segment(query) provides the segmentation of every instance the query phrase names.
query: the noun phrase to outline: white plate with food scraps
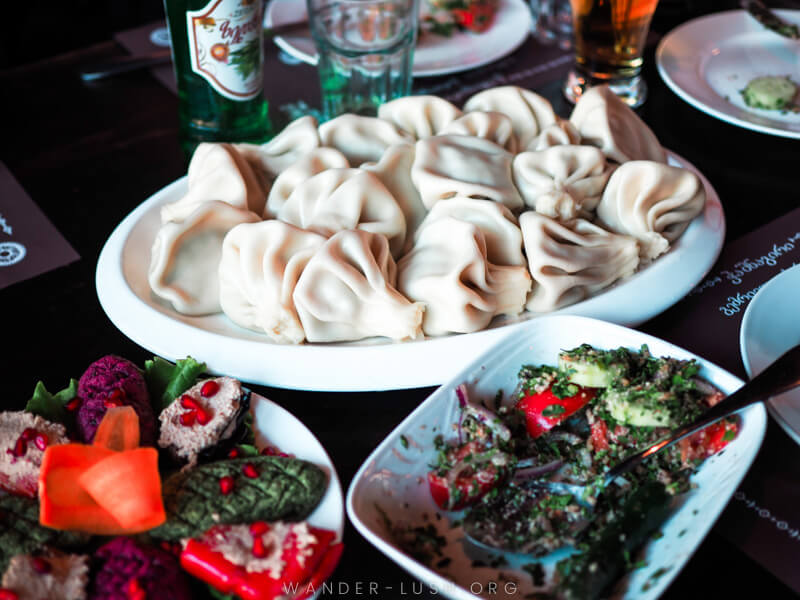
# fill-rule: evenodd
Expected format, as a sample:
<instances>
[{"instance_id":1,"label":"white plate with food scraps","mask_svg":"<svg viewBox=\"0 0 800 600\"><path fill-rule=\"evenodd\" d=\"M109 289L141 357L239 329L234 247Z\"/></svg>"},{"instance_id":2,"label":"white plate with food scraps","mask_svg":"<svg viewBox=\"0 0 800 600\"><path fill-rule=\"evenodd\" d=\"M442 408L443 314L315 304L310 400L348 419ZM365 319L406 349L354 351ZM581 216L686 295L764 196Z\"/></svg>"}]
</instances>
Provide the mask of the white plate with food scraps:
<instances>
[{"instance_id":1,"label":"white plate with food scraps","mask_svg":"<svg viewBox=\"0 0 800 600\"><path fill-rule=\"evenodd\" d=\"M160 206L179 200L187 190L186 176L158 191L126 217L113 232L100 254L96 274L96 286L100 303L111 321L130 339L158 355L174 360L190 355L206 363L211 372L228 374L245 381L278 387L316 391L369 391L425 387L443 383L486 348L523 322L537 316L526 311L516 318L498 317L483 331L395 343L385 338L372 338L358 342L292 345L273 344L265 335L239 327L224 315L184 316L152 294L148 280L149 255L160 222ZM719 197L706 179L686 160L670 153L670 164L684 166L698 174L706 188L706 206L666 254L625 280L581 302L559 309L557 313L583 315L632 326L655 316L685 296L707 274L719 255L725 236L725 220Z\"/></svg>"},{"instance_id":2,"label":"white plate with food scraps","mask_svg":"<svg viewBox=\"0 0 800 600\"><path fill-rule=\"evenodd\" d=\"M788 76L796 85L800 85L800 42L785 38L765 28L744 10L717 13L692 20L673 30L662 39L656 53L657 70L669 87L682 99L700 110L729 123L760 132L790 138L800 138L800 112L761 109L748 106L742 98L741 91L753 78L765 76ZM800 24L800 10L776 10L777 14L789 22Z\"/></svg>"},{"instance_id":3,"label":"white plate with food scraps","mask_svg":"<svg viewBox=\"0 0 800 600\"><path fill-rule=\"evenodd\" d=\"M800 297L800 265L795 265L771 279L759 290L746 309L740 331L740 349L745 369L749 377L757 375L786 351L800 343L800 313L798 313L798 297ZM767 406L769 412L790 436L800 445L800 390L794 390L769 399Z\"/></svg>"},{"instance_id":4,"label":"white plate with food scraps","mask_svg":"<svg viewBox=\"0 0 800 600\"><path fill-rule=\"evenodd\" d=\"M419 36L414 56L413 73L414 77L425 77L449 74L476 68L500 59L517 49L530 34L532 22L530 9L523 0L500 0L494 21L486 31L478 33L454 31L450 38L425 32ZM267 5L265 16L265 26L270 27L307 20L306 3L295 0L274 0ZM310 34L277 36L275 40L276 45L288 54L303 62L313 65L317 64L317 52Z\"/></svg>"},{"instance_id":5,"label":"white plate with food scraps","mask_svg":"<svg viewBox=\"0 0 800 600\"><path fill-rule=\"evenodd\" d=\"M474 566L473 559L487 557L464 539L462 529L453 522L459 513L442 513L431 499L426 475L435 459L434 438L441 433L446 439L453 437L453 425L458 422L459 409L455 388L464 383L472 401L493 400L500 389L508 397L517 386L517 374L522 364L556 364L559 351L587 343L606 350L622 346L635 349L646 343L653 355L698 360L701 367L700 375L728 395L742 385L742 381L720 368L672 344L634 330L598 320L572 316L547 316L521 325L471 363L462 365L462 370L430 396L391 433L366 460L352 481L347 494L347 513L355 528L374 546L431 589L452 599L497 598L522 598L534 591L531 576L520 567L539 561L548 573L568 553L565 549L539 559L513 554L503 555L508 562L501 567ZM612 598L652 600L660 596L695 551L733 495L760 448L766 428L766 410L758 404L740 413L740 432L724 451L706 460L690 480L697 485L675 502L670 516L658 530L663 536L651 540L633 561L644 560L647 565L630 573L614 585ZM395 543L382 514L386 513L395 524L433 525L446 540L442 556L435 561L445 566L431 568L410 557Z\"/></svg>"},{"instance_id":6,"label":"white plate with food scraps","mask_svg":"<svg viewBox=\"0 0 800 600\"><path fill-rule=\"evenodd\" d=\"M342 487L335 468L330 458L320 442L304 424L288 411L271 401L255 393L251 393L251 409L256 446L260 448L267 446L271 446L281 451L312 463L323 470L328 475L328 486L320 502L306 520L311 526L336 532L337 542L342 540L345 520Z\"/></svg>"}]
</instances>

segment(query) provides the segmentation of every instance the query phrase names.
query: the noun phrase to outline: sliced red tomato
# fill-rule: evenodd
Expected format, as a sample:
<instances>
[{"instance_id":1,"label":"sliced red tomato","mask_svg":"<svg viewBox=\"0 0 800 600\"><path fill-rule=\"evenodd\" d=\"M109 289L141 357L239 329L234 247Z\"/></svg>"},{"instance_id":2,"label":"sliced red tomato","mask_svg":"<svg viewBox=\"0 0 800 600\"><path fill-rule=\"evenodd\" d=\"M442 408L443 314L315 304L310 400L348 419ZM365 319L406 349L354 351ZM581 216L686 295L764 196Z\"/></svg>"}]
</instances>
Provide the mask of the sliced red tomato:
<instances>
[{"instance_id":1,"label":"sliced red tomato","mask_svg":"<svg viewBox=\"0 0 800 600\"><path fill-rule=\"evenodd\" d=\"M470 31L479 32L485 31L491 25L497 10L497 2L494 0L471 0L466 3L466 8L456 8L451 10L453 16L457 24Z\"/></svg>"},{"instance_id":2,"label":"sliced red tomato","mask_svg":"<svg viewBox=\"0 0 800 600\"><path fill-rule=\"evenodd\" d=\"M720 451L735 438L738 432L738 423L731 421L721 421L711 425L700 431L680 441L681 458L684 464L690 464L696 460L703 460Z\"/></svg>"},{"instance_id":3,"label":"sliced red tomato","mask_svg":"<svg viewBox=\"0 0 800 600\"><path fill-rule=\"evenodd\" d=\"M469 465L460 469L454 480L450 482L447 474L440 475L438 471L432 471L428 473L428 482L432 498L439 507L444 510L460 510L473 504L499 484L506 476L505 470L496 466L490 462L477 463L474 467ZM453 464L463 466L469 456L483 453L487 450L478 442L472 441L454 449L447 459Z\"/></svg>"},{"instance_id":4,"label":"sliced red tomato","mask_svg":"<svg viewBox=\"0 0 800 600\"><path fill-rule=\"evenodd\" d=\"M517 404L517 408L525 414L528 433L535 438L540 436L565 420L590 402L596 396L596 390L592 388L586 388L575 385L579 392L571 396L560 398L553 393L552 386L540 393L531 394L521 399Z\"/></svg>"},{"instance_id":5,"label":"sliced red tomato","mask_svg":"<svg viewBox=\"0 0 800 600\"><path fill-rule=\"evenodd\" d=\"M598 419L591 425L591 435L592 445L595 452L606 450L609 448L608 435L608 428L606 422L603 420Z\"/></svg>"}]
</instances>

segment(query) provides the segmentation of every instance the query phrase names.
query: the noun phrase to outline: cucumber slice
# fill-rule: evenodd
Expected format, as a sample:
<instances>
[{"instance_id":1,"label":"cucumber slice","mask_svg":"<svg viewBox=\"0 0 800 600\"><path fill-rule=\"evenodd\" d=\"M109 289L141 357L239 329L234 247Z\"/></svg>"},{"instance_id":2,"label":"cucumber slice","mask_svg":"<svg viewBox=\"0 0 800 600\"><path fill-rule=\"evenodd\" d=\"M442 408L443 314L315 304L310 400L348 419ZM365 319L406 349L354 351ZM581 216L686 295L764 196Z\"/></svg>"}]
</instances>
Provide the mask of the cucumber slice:
<instances>
[{"instance_id":1,"label":"cucumber slice","mask_svg":"<svg viewBox=\"0 0 800 600\"><path fill-rule=\"evenodd\" d=\"M607 352L584 345L572 350L560 352L558 360L559 369L568 374L569 381L578 385L586 387L602 388L609 387L615 379L621 376L626 370L625 364L617 360Z\"/></svg>"},{"instance_id":2,"label":"cucumber slice","mask_svg":"<svg viewBox=\"0 0 800 600\"><path fill-rule=\"evenodd\" d=\"M669 411L650 394L643 392L619 390L607 390L602 397L605 404L613 419L623 424L640 427L673 427L675 423Z\"/></svg>"},{"instance_id":3,"label":"cucumber slice","mask_svg":"<svg viewBox=\"0 0 800 600\"><path fill-rule=\"evenodd\" d=\"M781 110L789 105L797 93L797 85L786 76L765 76L752 79L741 92L745 103L751 107L772 110Z\"/></svg>"}]
</instances>

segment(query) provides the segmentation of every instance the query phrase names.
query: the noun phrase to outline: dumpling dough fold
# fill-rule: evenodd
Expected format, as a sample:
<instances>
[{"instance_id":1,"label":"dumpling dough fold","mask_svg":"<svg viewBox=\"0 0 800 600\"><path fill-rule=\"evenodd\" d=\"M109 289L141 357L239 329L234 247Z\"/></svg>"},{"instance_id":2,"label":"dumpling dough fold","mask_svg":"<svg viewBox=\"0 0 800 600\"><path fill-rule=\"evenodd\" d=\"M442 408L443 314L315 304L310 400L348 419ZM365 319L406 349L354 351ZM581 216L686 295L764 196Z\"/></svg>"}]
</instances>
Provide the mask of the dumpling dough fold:
<instances>
[{"instance_id":1,"label":"dumpling dough fold","mask_svg":"<svg viewBox=\"0 0 800 600\"><path fill-rule=\"evenodd\" d=\"M222 201L234 207L244 209L259 215L263 213L268 185L261 175L233 145L225 143L202 143L197 146L188 166L188 191L182 198L161 208L161 223L182 221L202 203L210 201Z\"/></svg>"},{"instance_id":2,"label":"dumpling dough fold","mask_svg":"<svg viewBox=\"0 0 800 600\"><path fill-rule=\"evenodd\" d=\"M581 300L606 287L618 279L631 275L639 265L638 244L634 238L609 232L583 219L578 219L562 224L533 210L520 215L520 223L531 276L535 284L526 303L527 310L534 312L549 312Z\"/></svg>"},{"instance_id":3,"label":"dumpling dough fold","mask_svg":"<svg viewBox=\"0 0 800 600\"><path fill-rule=\"evenodd\" d=\"M271 220L258 223L236 225L224 238L219 268L220 304L223 311L231 320L242 327L266 333L269 338L278 343L300 344L306 337L296 311L292 297L298 279L314 252L320 248L325 241L324 237L277 220Z\"/></svg>"},{"instance_id":4,"label":"dumpling dough fold","mask_svg":"<svg viewBox=\"0 0 800 600\"><path fill-rule=\"evenodd\" d=\"M421 139L438 134L448 124L462 115L462 111L448 101L436 96L426 95L401 97L381 105L378 109L378 118L391 122L400 129L417 139Z\"/></svg>"},{"instance_id":5,"label":"dumpling dough fold","mask_svg":"<svg viewBox=\"0 0 800 600\"><path fill-rule=\"evenodd\" d=\"M266 178L273 181L276 176L302 156L321 145L320 139L317 128L317 120L309 115L294 120L290 123L272 139L262 145L245 143L234 144L236 148L243 154L252 165L258 165Z\"/></svg>"},{"instance_id":6,"label":"dumpling dough fold","mask_svg":"<svg viewBox=\"0 0 800 600\"><path fill-rule=\"evenodd\" d=\"M650 160L666 164L666 154L655 135L633 110L611 91L607 84L590 88L580 98L576 104L569 119L581 135L582 143L596 146L602 150L609 159L622 163L632 160Z\"/></svg>"},{"instance_id":7,"label":"dumpling dough fold","mask_svg":"<svg viewBox=\"0 0 800 600\"><path fill-rule=\"evenodd\" d=\"M346 156L351 166L356 167L367 161L378 161L389 146L399 143L413 143L414 139L410 134L401 130L391 122L374 117L368 117L347 113L330 120L319 126L319 136L324 146L336 148Z\"/></svg>"},{"instance_id":8,"label":"dumpling dough fold","mask_svg":"<svg viewBox=\"0 0 800 600\"><path fill-rule=\"evenodd\" d=\"M209 201L201 204L180 223L170 222L163 224L157 233L152 247L148 278L151 288L156 295L172 304L175 310L182 314L195 315L213 314L220 311L218 270L224 236L235 226L242 223L254 223L261 220L259 216L249 211L234 207L222 201Z\"/></svg>"},{"instance_id":9,"label":"dumpling dough fold","mask_svg":"<svg viewBox=\"0 0 800 600\"><path fill-rule=\"evenodd\" d=\"M338 232L323 244L312 257L301 274L293 294L294 303L309 342L332 342L356 340L376 336L387 337L396 340L416 339L421 333L421 324L424 308L423 304L411 302L395 289L397 267L391 256L386 238L382 235L356 230Z\"/></svg>"},{"instance_id":10,"label":"dumpling dough fold","mask_svg":"<svg viewBox=\"0 0 800 600\"><path fill-rule=\"evenodd\" d=\"M440 135L416 142L416 152L411 172L412 179L420 193L423 203L430 209L436 202L459 195L493 200L513 209L523 207L523 201L513 183L511 172L512 154L490 141L476 137L457 135Z\"/></svg>"},{"instance_id":11,"label":"dumpling dough fold","mask_svg":"<svg viewBox=\"0 0 800 600\"><path fill-rule=\"evenodd\" d=\"M581 137L576 127L568 120L558 118L556 123L547 126L535 137L530 141L526 150L531 151L540 151L554 146L563 145L581 145Z\"/></svg>"},{"instance_id":12,"label":"dumpling dough fold","mask_svg":"<svg viewBox=\"0 0 800 600\"><path fill-rule=\"evenodd\" d=\"M514 181L526 205L547 216L561 220L569 220L593 211L599 202L610 173L607 167L605 156L599 149L592 146L558 145L541 151L521 153L515 156L512 165Z\"/></svg>"},{"instance_id":13,"label":"dumpling dough fold","mask_svg":"<svg viewBox=\"0 0 800 600\"><path fill-rule=\"evenodd\" d=\"M682 235L692 219L702 212L706 197L704 186L698 176L686 169L649 161L631 161L620 166L611 176L597 208L598 217L604 225L613 231L630 235L640 240L642 259L651 260L667 250L670 243Z\"/></svg>"},{"instance_id":14,"label":"dumpling dough fold","mask_svg":"<svg viewBox=\"0 0 800 600\"><path fill-rule=\"evenodd\" d=\"M520 148L527 148L531 140L535 137L546 127L556 122L557 118L549 101L529 90L515 86L501 86L482 91L471 97L464 105L464 111L468 113L474 111L496 111L507 115L510 119Z\"/></svg>"},{"instance_id":15,"label":"dumpling dough fold","mask_svg":"<svg viewBox=\"0 0 800 600\"><path fill-rule=\"evenodd\" d=\"M498 265L523 266L527 264L522 251L522 236L517 220L508 208L501 204L487 200L458 197L436 203L418 229L416 237L420 236L423 229L440 219L447 217L470 223L479 228L485 237L487 259L492 263Z\"/></svg>"},{"instance_id":16,"label":"dumpling dough fold","mask_svg":"<svg viewBox=\"0 0 800 600\"><path fill-rule=\"evenodd\" d=\"M518 151L518 144L511 120L508 116L499 112L472 111L446 125L439 133L443 135L451 134L477 137L491 141L513 154Z\"/></svg>"},{"instance_id":17,"label":"dumpling dough fold","mask_svg":"<svg viewBox=\"0 0 800 600\"><path fill-rule=\"evenodd\" d=\"M304 229L309 229L327 237L346 229L356 229L383 234L388 238L393 255L399 255L405 242L406 224L403 213L392 195L375 175L362 169L328 169L310 178L297 187L278 212L278 219Z\"/></svg>"},{"instance_id":18,"label":"dumpling dough fold","mask_svg":"<svg viewBox=\"0 0 800 600\"><path fill-rule=\"evenodd\" d=\"M265 218L275 218L283 205L295 189L306 180L323 171L334 168L346 168L350 166L345 156L340 152L332 148L320 147L312 150L299 158L280 173L273 183L268 196L264 214Z\"/></svg>"},{"instance_id":19,"label":"dumpling dough fold","mask_svg":"<svg viewBox=\"0 0 800 600\"><path fill-rule=\"evenodd\" d=\"M428 335L439 335L451 332L468 333L485 328L496 314L516 315L522 311L532 280L524 266L493 265L487 258L487 249L485 237L480 228L474 224L451 217L444 216L421 228L413 249L398 262L398 288L409 299L423 303L426 307L422 330Z\"/></svg>"}]
</instances>

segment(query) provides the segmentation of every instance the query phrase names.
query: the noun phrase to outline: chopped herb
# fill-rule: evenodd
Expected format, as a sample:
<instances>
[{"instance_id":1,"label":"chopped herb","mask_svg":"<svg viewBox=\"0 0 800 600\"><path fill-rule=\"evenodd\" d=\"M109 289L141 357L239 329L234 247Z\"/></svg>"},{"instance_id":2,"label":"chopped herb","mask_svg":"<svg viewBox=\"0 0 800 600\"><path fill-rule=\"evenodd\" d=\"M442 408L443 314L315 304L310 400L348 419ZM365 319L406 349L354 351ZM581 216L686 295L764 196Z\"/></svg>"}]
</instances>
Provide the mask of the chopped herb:
<instances>
[{"instance_id":1,"label":"chopped herb","mask_svg":"<svg viewBox=\"0 0 800 600\"><path fill-rule=\"evenodd\" d=\"M559 404L554 404L549 405L542 410L542 415L546 417L555 417L562 414L566 411L565 407Z\"/></svg>"},{"instance_id":2,"label":"chopped herb","mask_svg":"<svg viewBox=\"0 0 800 600\"><path fill-rule=\"evenodd\" d=\"M401 434L399 438L400 442L403 447L403 448L408 449L409 445L409 444L408 440L406 436Z\"/></svg>"}]
</instances>

